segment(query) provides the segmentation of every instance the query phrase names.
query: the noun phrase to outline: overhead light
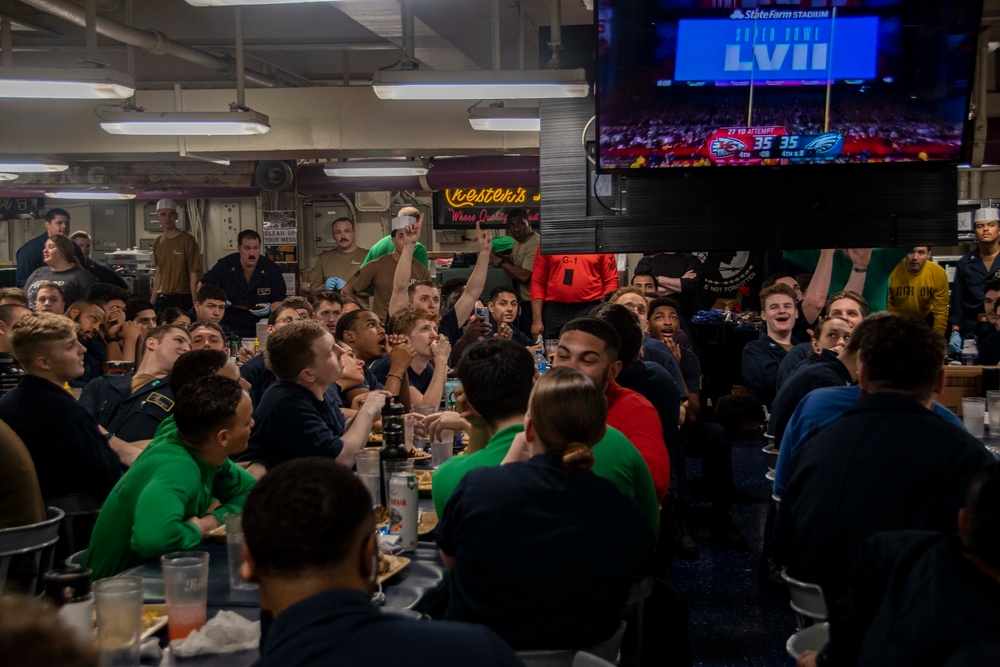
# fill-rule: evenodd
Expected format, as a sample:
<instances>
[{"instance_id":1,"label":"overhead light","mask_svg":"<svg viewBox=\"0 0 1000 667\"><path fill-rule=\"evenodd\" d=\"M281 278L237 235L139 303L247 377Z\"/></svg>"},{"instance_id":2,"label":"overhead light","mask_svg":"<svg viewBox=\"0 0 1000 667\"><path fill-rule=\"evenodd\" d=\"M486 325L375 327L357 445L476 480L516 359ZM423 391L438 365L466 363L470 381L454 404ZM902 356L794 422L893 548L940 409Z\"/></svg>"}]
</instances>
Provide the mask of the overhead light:
<instances>
[{"instance_id":1,"label":"overhead light","mask_svg":"<svg viewBox=\"0 0 1000 667\"><path fill-rule=\"evenodd\" d=\"M134 78L127 74L113 70L100 68L52 68L30 67L0 67L0 97L7 98L58 99L126 99L135 94Z\"/></svg>"},{"instance_id":2,"label":"overhead light","mask_svg":"<svg viewBox=\"0 0 1000 667\"><path fill-rule=\"evenodd\" d=\"M0 171L4 172L23 173L48 173L61 172L68 169L68 165L62 164L35 162L0 162Z\"/></svg>"},{"instance_id":3,"label":"overhead light","mask_svg":"<svg viewBox=\"0 0 1000 667\"><path fill-rule=\"evenodd\" d=\"M584 97L590 92L584 69L561 70L557 69L541 70L430 71L426 70L387 70L374 72L372 81L376 95L382 99L405 100L493 99L530 99Z\"/></svg>"},{"instance_id":4,"label":"overhead light","mask_svg":"<svg viewBox=\"0 0 1000 667\"><path fill-rule=\"evenodd\" d=\"M18 178L18 174L0 172L0 182L16 180Z\"/></svg>"},{"instance_id":5,"label":"overhead light","mask_svg":"<svg viewBox=\"0 0 1000 667\"><path fill-rule=\"evenodd\" d=\"M45 198L67 199L90 200L129 200L133 199L137 196L132 193L124 193L107 190L88 190L84 191L68 191L46 192Z\"/></svg>"},{"instance_id":6,"label":"overhead light","mask_svg":"<svg viewBox=\"0 0 1000 667\"><path fill-rule=\"evenodd\" d=\"M428 174L428 168L424 163L420 162L401 160L353 160L341 162L328 163L324 165L324 171L327 176L334 177L383 177L422 176Z\"/></svg>"},{"instance_id":7,"label":"overhead light","mask_svg":"<svg viewBox=\"0 0 1000 667\"><path fill-rule=\"evenodd\" d=\"M540 120L537 109L521 108L488 107L484 108L476 107L470 110L469 121L473 129L487 131L540 131Z\"/></svg>"},{"instance_id":8,"label":"overhead light","mask_svg":"<svg viewBox=\"0 0 1000 667\"><path fill-rule=\"evenodd\" d=\"M106 112L102 114L101 128L112 134L139 136L179 136L186 135L209 136L227 136L258 135L267 133L270 129L269 120L266 115L250 110L244 111L212 112L169 112L123 111Z\"/></svg>"},{"instance_id":9,"label":"overhead light","mask_svg":"<svg viewBox=\"0 0 1000 667\"><path fill-rule=\"evenodd\" d=\"M274 4L299 4L308 2L335 1L337 0L186 0L188 4L198 7L221 6L265 5Z\"/></svg>"}]
</instances>

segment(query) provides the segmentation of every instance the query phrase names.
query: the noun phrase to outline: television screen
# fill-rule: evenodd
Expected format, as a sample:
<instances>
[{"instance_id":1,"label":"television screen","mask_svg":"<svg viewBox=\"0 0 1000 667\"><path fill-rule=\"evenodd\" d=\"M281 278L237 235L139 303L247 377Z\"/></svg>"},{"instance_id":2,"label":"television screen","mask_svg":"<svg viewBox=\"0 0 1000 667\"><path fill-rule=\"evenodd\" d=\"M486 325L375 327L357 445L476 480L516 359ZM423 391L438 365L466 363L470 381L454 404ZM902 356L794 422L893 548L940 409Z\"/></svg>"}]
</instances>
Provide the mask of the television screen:
<instances>
[{"instance_id":1,"label":"television screen","mask_svg":"<svg viewBox=\"0 0 1000 667\"><path fill-rule=\"evenodd\" d=\"M935 161L958 162L962 149L963 127L967 118L982 0L601 0L595 7L598 34L597 119L600 170L682 167Z\"/></svg>"}]
</instances>

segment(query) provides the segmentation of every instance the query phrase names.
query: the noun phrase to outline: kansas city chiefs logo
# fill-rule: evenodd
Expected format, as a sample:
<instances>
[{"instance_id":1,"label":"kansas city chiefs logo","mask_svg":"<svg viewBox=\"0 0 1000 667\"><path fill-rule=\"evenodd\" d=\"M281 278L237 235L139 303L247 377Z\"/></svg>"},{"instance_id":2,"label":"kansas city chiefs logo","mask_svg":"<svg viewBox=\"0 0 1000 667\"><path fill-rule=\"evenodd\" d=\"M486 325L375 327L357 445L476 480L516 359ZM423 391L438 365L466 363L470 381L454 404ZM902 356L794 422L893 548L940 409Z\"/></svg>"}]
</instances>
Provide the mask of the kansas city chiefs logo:
<instances>
[{"instance_id":1,"label":"kansas city chiefs logo","mask_svg":"<svg viewBox=\"0 0 1000 667\"><path fill-rule=\"evenodd\" d=\"M723 137L712 140L710 150L714 157L719 158L727 158L747 148L747 145L740 140L729 137Z\"/></svg>"}]
</instances>

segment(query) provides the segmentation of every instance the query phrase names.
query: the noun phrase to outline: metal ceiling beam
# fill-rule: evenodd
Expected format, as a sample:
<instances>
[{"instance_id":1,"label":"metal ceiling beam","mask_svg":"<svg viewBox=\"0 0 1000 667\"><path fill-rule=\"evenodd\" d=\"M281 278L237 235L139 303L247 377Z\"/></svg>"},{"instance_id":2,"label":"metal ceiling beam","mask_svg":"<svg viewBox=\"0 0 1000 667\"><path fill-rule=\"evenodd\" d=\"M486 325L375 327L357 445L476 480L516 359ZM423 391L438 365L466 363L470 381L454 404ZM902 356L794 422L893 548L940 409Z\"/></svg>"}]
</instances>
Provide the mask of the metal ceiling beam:
<instances>
[{"instance_id":1,"label":"metal ceiling beam","mask_svg":"<svg viewBox=\"0 0 1000 667\"><path fill-rule=\"evenodd\" d=\"M99 16L96 20L96 29L99 34L119 42L138 47L156 55L170 55L222 72L231 73L235 70L231 61L172 40L157 31L139 29ZM84 8L64 0L20 0L25 4L82 27L86 27L86 12ZM246 71L246 80L265 87L272 87L283 84L282 80L251 71Z\"/></svg>"}]
</instances>

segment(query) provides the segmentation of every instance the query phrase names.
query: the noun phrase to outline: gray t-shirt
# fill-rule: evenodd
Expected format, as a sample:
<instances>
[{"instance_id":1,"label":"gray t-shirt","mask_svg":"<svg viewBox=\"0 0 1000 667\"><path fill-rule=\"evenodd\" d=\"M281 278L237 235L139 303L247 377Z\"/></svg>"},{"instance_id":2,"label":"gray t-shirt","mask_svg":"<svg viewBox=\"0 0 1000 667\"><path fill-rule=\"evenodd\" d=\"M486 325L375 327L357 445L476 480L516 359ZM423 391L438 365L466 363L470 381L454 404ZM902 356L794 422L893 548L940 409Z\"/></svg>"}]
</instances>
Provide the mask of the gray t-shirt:
<instances>
[{"instance_id":1,"label":"gray t-shirt","mask_svg":"<svg viewBox=\"0 0 1000 667\"><path fill-rule=\"evenodd\" d=\"M55 271L46 264L34 271L27 280L25 287L30 308L34 309L39 284L46 281L52 282L62 287L64 291L65 305L67 309L75 301L83 297L89 287L98 281L95 276L81 266L75 265L66 271Z\"/></svg>"}]
</instances>

